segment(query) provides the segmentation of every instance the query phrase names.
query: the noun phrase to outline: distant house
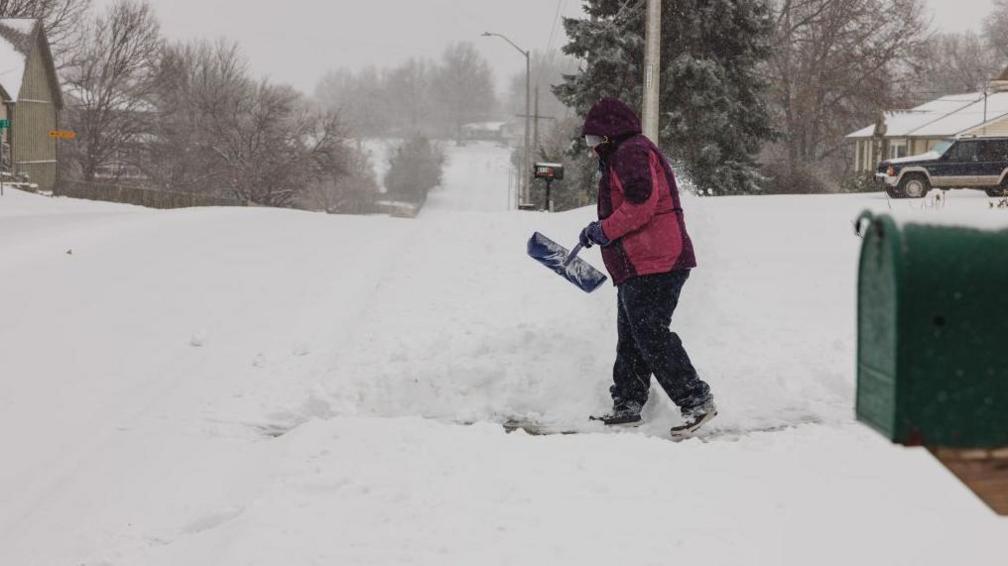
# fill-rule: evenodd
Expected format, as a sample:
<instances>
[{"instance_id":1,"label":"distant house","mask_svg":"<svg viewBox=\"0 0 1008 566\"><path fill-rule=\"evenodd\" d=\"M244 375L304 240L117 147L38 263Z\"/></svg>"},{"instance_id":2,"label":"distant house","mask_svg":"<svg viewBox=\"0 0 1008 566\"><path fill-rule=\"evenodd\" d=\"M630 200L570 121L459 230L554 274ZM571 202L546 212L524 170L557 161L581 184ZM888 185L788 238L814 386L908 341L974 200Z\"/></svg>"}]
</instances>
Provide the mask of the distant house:
<instances>
[{"instance_id":1,"label":"distant house","mask_svg":"<svg viewBox=\"0 0 1008 566\"><path fill-rule=\"evenodd\" d=\"M462 126L462 130L463 138L467 140L482 141L504 141L504 130L507 122L479 122L477 123L469 123Z\"/></svg>"},{"instance_id":2,"label":"distant house","mask_svg":"<svg viewBox=\"0 0 1008 566\"><path fill-rule=\"evenodd\" d=\"M524 120L517 119L513 119L503 124L501 130L501 134L505 141L517 147L524 139L525 125Z\"/></svg>"},{"instance_id":3,"label":"distant house","mask_svg":"<svg viewBox=\"0 0 1008 566\"><path fill-rule=\"evenodd\" d=\"M26 175L43 190L53 190L57 179L57 141L49 136L50 131L57 129L59 114L63 107L63 100L48 39L39 19L0 19L0 117L10 120L11 128L3 132L3 171L8 175Z\"/></svg>"},{"instance_id":4,"label":"distant house","mask_svg":"<svg viewBox=\"0 0 1008 566\"><path fill-rule=\"evenodd\" d=\"M990 82L987 91L945 96L912 109L884 112L874 124L846 136L855 143L854 162L856 172L871 172L882 160L924 153L931 150L940 140L969 136L1008 136L1008 68L998 78Z\"/></svg>"}]
</instances>

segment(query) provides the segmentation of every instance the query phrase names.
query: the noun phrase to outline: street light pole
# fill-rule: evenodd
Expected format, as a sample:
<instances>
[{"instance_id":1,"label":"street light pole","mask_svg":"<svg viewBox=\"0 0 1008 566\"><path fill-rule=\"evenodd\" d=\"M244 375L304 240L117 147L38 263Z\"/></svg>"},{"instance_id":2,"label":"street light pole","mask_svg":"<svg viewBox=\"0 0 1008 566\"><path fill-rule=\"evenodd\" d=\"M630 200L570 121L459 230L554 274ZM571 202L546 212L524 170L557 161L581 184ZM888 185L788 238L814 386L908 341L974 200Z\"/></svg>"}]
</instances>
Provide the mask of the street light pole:
<instances>
[{"instance_id":1,"label":"street light pole","mask_svg":"<svg viewBox=\"0 0 1008 566\"><path fill-rule=\"evenodd\" d=\"M526 88L524 142L522 169L519 179L520 184L519 197L520 205L530 201L528 178L530 169L530 142L531 98L531 85L530 81L531 73L530 51L522 49L507 37L501 34L488 32L484 32L481 36L488 37L498 37L506 41L523 55L526 60L526 77L525 84Z\"/></svg>"},{"instance_id":2,"label":"street light pole","mask_svg":"<svg viewBox=\"0 0 1008 566\"><path fill-rule=\"evenodd\" d=\"M530 186L530 170L531 166L530 151L530 141L531 89L530 78L531 74L530 55L528 51L524 51L526 59L526 102L524 134L524 162L521 176L525 188L525 192L522 198L524 204L531 203Z\"/></svg>"}]
</instances>

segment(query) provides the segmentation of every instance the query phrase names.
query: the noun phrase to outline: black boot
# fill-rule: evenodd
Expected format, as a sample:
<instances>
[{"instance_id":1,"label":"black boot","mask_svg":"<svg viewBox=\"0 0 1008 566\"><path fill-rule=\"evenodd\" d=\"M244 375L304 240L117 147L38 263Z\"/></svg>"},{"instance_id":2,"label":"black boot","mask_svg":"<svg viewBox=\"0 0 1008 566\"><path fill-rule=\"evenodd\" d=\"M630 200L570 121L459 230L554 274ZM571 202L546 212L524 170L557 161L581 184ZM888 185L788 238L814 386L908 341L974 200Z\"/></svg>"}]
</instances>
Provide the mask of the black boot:
<instances>
[{"instance_id":1,"label":"black boot","mask_svg":"<svg viewBox=\"0 0 1008 566\"><path fill-rule=\"evenodd\" d=\"M614 403L613 409L611 413L604 415L591 417L591 420L600 421L607 425L616 425L631 424L640 422L643 405L635 401L619 401Z\"/></svg>"},{"instance_id":2,"label":"black boot","mask_svg":"<svg viewBox=\"0 0 1008 566\"><path fill-rule=\"evenodd\" d=\"M717 416L718 412L712 396L709 396L705 402L695 407L685 408L681 411L683 422L680 426L672 427L671 432L672 436L676 438L682 438L690 435L697 431L705 424Z\"/></svg>"}]
</instances>

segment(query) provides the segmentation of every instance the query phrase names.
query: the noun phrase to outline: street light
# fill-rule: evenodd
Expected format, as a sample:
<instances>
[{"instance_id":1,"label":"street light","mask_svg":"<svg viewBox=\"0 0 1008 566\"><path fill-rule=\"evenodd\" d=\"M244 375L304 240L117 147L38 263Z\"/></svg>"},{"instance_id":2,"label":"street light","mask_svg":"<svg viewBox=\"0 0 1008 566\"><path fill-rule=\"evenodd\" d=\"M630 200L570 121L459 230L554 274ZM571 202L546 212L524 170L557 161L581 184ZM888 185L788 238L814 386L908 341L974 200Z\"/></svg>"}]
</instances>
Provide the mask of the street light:
<instances>
[{"instance_id":1,"label":"street light","mask_svg":"<svg viewBox=\"0 0 1008 566\"><path fill-rule=\"evenodd\" d=\"M498 37L504 40L521 53L526 58L526 103L525 120L524 143L524 152L522 166L522 171L520 176L521 188L521 200L525 202L529 202L528 187L528 173L530 166L530 130L531 108L530 63L530 52L522 49L507 37L501 34L488 32L483 32L482 37Z\"/></svg>"}]
</instances>

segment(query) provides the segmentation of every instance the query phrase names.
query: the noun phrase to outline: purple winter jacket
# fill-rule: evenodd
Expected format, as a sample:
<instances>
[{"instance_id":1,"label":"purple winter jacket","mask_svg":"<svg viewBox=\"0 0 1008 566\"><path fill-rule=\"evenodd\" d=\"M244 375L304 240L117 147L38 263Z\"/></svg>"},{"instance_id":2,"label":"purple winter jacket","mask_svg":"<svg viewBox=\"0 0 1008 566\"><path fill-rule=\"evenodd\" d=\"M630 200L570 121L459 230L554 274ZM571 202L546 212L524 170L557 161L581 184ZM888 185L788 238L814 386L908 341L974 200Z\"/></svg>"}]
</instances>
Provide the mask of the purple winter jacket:
<instances>
[{"instance_id":1,"label":"purple winter jacket","mask_svg":"<svg viewBox=\"0 0 1008 566\"><path fill-rule=\"evenodd\" d=\"M632 109L618 99L606 98L598 102L587 115L582 135L606 136L610 142L598 147L601 176L598 187L598 214L604 233L613 243L602 250L603 260L616 286L634 277L696 267L696 260L692 243L687 232L675 176L669 164L655 144L642 134L640 121Z\"/></svg>"}]
</instances>

